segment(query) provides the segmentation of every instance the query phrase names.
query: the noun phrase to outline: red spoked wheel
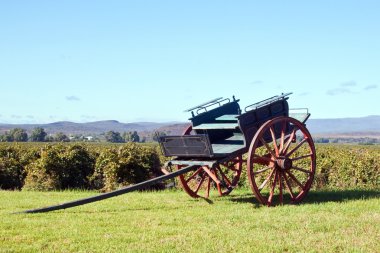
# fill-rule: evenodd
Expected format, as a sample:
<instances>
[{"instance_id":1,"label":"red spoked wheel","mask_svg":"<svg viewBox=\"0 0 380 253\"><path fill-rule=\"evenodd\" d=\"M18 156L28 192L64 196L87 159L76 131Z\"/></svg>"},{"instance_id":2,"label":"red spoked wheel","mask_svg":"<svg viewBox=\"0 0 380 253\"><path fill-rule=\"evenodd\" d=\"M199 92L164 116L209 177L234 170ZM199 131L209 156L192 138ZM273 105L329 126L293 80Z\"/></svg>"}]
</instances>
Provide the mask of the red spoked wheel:
<instances>
[{"instance_id":1,"label":"red spoked wheel","mask_svg":"<svg viewBox=\"0 0 380 253\"><path fill-rule=\"evenodd\" d=\"M299 203L306 195L310 189L313 181L316 168L316 154L313 139L304 124L293 118L282 116L271 120L264 123L256 133L252 141L249 149L247 166L250 185L258 201L265 205L270 206L278 204L291 203Z\"/></svg>"},{"instance_id":2,"label":"red spoked wheel","mask_svg":"<svg viewBox=\"0 0 380 253\"><path fill-rule=\"evenodd\" d=\"M219 164L217 164L210 168L209 166L199 166L195 171L189 172L179 176L179 179L182 185L182 188L192 197L196 198L204 196L203 197L207 198L215 193L221 196L227 195L236 187L240 177L242 169L242 156L240 155L226 162ZM183 135L187 135L191 134L192 128L190 125L184 132ZM178 165L178 169L182 168Z\"/></svg>"}]
</instances>

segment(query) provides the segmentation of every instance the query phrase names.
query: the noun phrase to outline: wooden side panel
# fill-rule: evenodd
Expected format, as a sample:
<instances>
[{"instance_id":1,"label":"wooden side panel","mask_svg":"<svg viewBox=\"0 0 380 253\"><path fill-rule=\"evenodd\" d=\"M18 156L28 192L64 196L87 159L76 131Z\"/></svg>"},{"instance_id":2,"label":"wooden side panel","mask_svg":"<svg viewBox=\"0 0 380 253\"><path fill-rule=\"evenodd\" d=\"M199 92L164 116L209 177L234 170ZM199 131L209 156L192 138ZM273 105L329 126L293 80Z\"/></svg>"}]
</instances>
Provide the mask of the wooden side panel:
<instances>
[{"instance_id":1,"label":"wooden side panel","mask_svg":"<svg viewBox=\"0 0 380 253\"><path fill-rule=\"evenodd\" d=\"M247 112L239 116L238 115L240 129L241 129L244 135L246 148L248 148L256 132L261 126L262 124L271 119L280 116L289 116L289 107L287 102L284 98L284 100L280 100L266 106L255 109Z\"/></svg>"},{"instance_id":2,"label":"wooden side panel","mask_svg":"<svg viewBox=\"0 0 380 253\"><path fill-rule=\"evenodd\" d=\"M165 136L159 137L159 143L162 150L165 156L169 157L173 156L184 157L212 157L213 153L212 146L211 146L207 135L187 135L183 136Z\"/></svg>"}]
</instances>

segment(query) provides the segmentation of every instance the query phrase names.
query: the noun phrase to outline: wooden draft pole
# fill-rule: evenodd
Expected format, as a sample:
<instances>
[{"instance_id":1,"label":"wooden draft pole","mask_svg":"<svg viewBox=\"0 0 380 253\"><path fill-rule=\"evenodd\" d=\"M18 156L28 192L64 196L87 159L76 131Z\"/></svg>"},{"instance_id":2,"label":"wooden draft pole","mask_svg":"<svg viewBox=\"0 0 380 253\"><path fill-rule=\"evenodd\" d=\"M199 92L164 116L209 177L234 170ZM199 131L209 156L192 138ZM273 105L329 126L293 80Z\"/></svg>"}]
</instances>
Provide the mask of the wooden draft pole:
<instances>
[{"instance_id":1,"label":"wooden draft pole","mask_svg":"<svg viewBox=\"0 0 380 253\"><path fill-rule=\"evenodd\" d=\"M143 182L110 192L86 198L60 204L41 208L27 210L19 212L16 212L16 214L29 213L38 213L54 211L62 209L70 208L78 206L83 205L117 196L128 193L133 191L140 190L157 183L166 180L174 178L178 176L194 170L198 166L191 165L165 175L160 176Z\"/></svg>"}]
</instances>

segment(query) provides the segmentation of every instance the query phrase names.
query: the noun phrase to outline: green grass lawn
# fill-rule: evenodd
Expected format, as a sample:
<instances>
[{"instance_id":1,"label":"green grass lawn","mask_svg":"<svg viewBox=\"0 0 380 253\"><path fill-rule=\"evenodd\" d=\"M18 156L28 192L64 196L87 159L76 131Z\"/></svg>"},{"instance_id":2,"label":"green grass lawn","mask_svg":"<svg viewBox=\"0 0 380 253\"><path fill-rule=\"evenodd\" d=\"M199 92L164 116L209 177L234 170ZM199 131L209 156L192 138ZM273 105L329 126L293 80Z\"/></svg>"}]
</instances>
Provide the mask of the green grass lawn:
<instances>
[{"instance_id":1,"label":"green grass lawn","mask_svg":"<svg viewBox=\"0 0 380 253\"><path fill-rule=\"evenodd\" d=\"M312 191L301 205L294 206L290 205L268 208L257 204L249 190L234 190L230 196L212 198L208 201L201 199L192 199L181 191L143 192L132 193L87 205L65 210L39 214L11 214L11 212L51 205L94 195L95 192L76 191L54 192L20 192L0 191L0 252L218 252L380 252L380 191Z\"/></svg>"}]
</instances>

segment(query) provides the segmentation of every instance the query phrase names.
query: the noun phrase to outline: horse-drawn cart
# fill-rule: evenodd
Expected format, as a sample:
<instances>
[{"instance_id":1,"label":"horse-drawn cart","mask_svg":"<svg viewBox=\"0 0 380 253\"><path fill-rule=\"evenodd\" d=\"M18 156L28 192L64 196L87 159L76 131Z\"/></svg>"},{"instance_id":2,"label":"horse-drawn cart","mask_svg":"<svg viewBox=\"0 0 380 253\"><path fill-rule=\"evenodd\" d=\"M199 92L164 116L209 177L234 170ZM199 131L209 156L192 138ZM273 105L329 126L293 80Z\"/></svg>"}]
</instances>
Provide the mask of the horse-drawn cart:
<instances>
[{"instance_id":1,"label":"horse-drawn cart","mask_svg":"<svg viewBox=\"0 0 380 253\"><path fill-rule=\"evenodd\" d=\"M305 125L306 121L310 115L307 110L290 113L287 100L290 93L279 95L248 106L242 112L237 100L233 96L232 100L219 98L187 110L192 113L191 124L181 136L166 136L160 137L159 142L165 156L176 157L167 163L168 166L176 166L178 170L186 166L195 166L194 170L180 175L179 178L184 190L192 197L203 196L207 198L214 191L221 196L229 194L238 184L242 170L246 164L249 183L256 197L261 203L269 206L278 203L297 203L306 195L312 184L316 166L316 160L314 144L312 138Z\"/></svg>"},{"instance_id":2,"label":"horse-drawn cart","mask_svg":"<svg viewBox=\"0 0 380 253\"><path fill-rule=\"evenodd\" d=\"M236 98L228 99L218 98L198 106L191 108L186 112L191 112L191 125L179 136L159 136L159 142L164 155L173 158L162 167L165 175L111 192L102 194L92 197L53 206L24 211L28 213L45 212L77 206L101 200L145 188L149 186L178 176L184 190L192 197L208 197L213 194L217 194L221 196L229 194L238 184L243 168L246 167L248 179L252 190L259 202L267 206L286 203L297 203L301 201L311 188L316 168L316 155L313 140L305 124L310 115L307 109L289 110L287 99L291 93L275 96L248 106L242 111ZM175 167L175 171L169 172L169 167Z\"/></svg>"}]
</instances>

